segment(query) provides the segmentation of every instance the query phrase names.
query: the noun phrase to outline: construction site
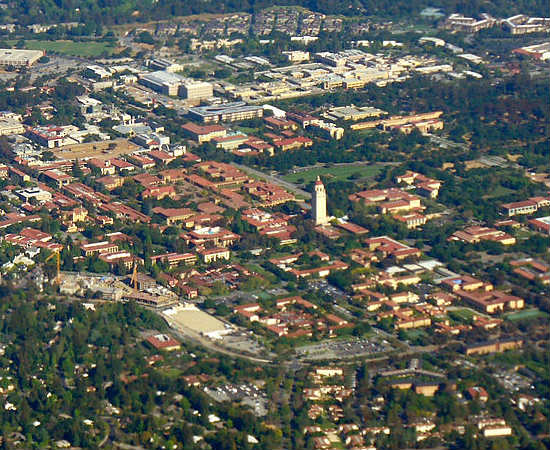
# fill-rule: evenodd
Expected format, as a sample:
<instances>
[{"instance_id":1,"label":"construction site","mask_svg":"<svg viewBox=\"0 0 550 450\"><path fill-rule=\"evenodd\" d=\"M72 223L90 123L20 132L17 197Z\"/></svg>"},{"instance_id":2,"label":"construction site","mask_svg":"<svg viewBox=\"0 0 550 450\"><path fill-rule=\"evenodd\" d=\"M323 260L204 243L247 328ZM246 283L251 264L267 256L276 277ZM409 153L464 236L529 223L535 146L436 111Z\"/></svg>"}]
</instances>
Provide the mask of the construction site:
<instances>
[{"instance_id":1,"label":"construction site","mask_svg":"<svg viewBox=\"0 0 550 450\"><path fill-rule=\"evenodd\" d=\"M57 278L61 294L82 297L94 297L109 301L134 301L139 304L157 309L165 308L174 305L178 302L178 296L167 288L156 283L154 279L135 271L131 276L101 275L97 274L69 272L62 272L58 274Z\"/></svg>"},{"instance_id":2,"label":"construction site","mask_svg":"<svg viewBox=\"0 0 550 450\"><path fill-rule=\"evenodd\" d=\"M77 159L81 160L91 158L96 158L105 160L118 157L129 154L139 149L139 146L131 142L127 139L120 138L111 140L74 144L55 149L54 156L59 160L68 160L73 161Z\"/></svg>"}]
</instances>

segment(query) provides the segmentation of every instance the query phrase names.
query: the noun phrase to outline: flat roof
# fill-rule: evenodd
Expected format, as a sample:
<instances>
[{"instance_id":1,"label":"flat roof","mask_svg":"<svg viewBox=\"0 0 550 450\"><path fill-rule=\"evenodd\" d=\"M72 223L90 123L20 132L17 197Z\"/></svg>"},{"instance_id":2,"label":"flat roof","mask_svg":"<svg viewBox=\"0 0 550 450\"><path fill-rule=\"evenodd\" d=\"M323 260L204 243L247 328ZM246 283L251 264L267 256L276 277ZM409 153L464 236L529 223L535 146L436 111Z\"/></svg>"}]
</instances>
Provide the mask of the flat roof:
<instances>
[{"instance_id":1,"label":"flat roof","mask_svg":"<svg viewBox=\"0 0 550 450\"><path fill-rule=\"evenodd\" d=\"M196 107L189 108L189 112L201 116L221 115L239 112L250 111L263 110L262 106L248 105L243 102L233 102L228 104L210 106Z\"/></svg>"},{"instance_id":2,"label":"flat roof","mask_svg":"<svg viewBox=\"0 0 550 450\"><path fill-rule=\"evenodd\" d=\"M41 50L34 50L12 49L0 49L0 59L6 61L19 61L23 59L27 59L28 60L33 59L37 59L43 56L44 52Z\"/></svg>"},{"instance_id":3,"label":"flat roof","mask_svg":"<svg viewBox=\"0 0 550 450\"><path fill-rule=\"evenodd\" d=\"M205 81L195 80L184 80L183 85L187 88L193 88L206 87L210 87L213 85L210 83Z\"/></svg>"},{"instance_id":4,"label":"flat roof","mask_svg":"<svg viewBox=\"0 0 550 450\"><path fill-rule=\"evenodd\" d=\"M174 323L175 325L187 328L199 333L206 334L226 330L224 323L215 317L191 305L186 305L185 307L173 308L164 311L163 315L166 315L170 322Z\"/></svg>"},{"instance_id":5,"label":"flat roof","mask_svg":"<svg viewBox=\"0 0 550 450\"><path fill-rule=\"evenodd\" d=\"M186 80L182 76L172 73L164 71L156 71L154 72L148 73L140 77L141 78L153 83L164 85L169 84L181 84Z\"/></svg>"}]
</instances>

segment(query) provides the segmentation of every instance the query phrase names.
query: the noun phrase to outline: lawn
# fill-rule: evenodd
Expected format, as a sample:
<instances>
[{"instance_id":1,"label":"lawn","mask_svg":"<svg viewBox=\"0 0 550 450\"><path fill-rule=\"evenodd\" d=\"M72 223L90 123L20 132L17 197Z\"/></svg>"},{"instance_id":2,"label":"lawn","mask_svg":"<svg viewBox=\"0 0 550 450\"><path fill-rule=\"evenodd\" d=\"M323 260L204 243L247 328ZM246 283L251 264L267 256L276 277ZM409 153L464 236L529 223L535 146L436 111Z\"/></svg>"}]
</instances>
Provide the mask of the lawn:
<instances>
[{"instance_id":1,"label":"lawn","mask_svg":"<svg viewBox=\"0 0 550 450\"><path fill-rule=\"evenodd\" d=\"M258 297L260 299L265 301L271 299L273 296L266 292L262 291L256 291L255 293Z\"/></svg>"},{"instance_id":2,"label":"lawn","mask_svg":"<svg viewBox=\"0 0 550 450\"><path fill-rule=\"evenodd\" d=\"M342 180L346 180L353 176L360 179L367 178L374 178L380 171L382 166L374 165L343 165L326 168L327 167L318 167L303 171L286 175L282 177L284 180L293 183L297 183L306 184L315 180L319 176L330 177L333 181Z\"/></svg>"},{"instance_id":3,"label":"lawn","mask_svg":"<svg viewBox=\"0 0 550 450\"><path fill-rule=\"evenodd\" d=\"M257 129L243 126L239 126L238 129L244 133L248 135L255 134L253 133L257 132Z\"/></svg>"},{"instance_id":4,"label":"lawn","mask_svg":"<svg viewBox=\"0 0 550 450\"><path fill-rule=\"evenodd\" d=\"M98 57L106 54L111 56L116 48L108 44L110 43L89 41L90 42L77 42L65 40L50 41L42 40L26 40L24 49L35 50L44 50L47 52L54 52L68 55L86 57ZM9 45L15 45L16 41L12 41Z\"/></svg>"},{"instance_id":5,"label":"lawn","mask_svg":"<svg viewBox=\"0 0 550 450\"><path fill-rule=\"evenodd\" d=\"M420 337L426 337L427 333L423 330L419 329L415 329L413 330L406 330L404 334L408 340L412 340L416 339Z\"/></svg>"},{"instance_id":6,"label":"lawn","mask_svg":"<svg viewBox=\"0 0 550 450\"><path fill-rule=\"evenodd\" d=\"M462 320L462 321L467 322L471 321L474 314L475 314L474 311L464 308L462 309L452 310L451 313L455 316Z\"/></svg>"},{"instance_id":7,"label":"lawn","mask_svg":"<svg viewBox=\"0 0 550 450\"><path fill-rule=\"evenodd\" d=\"M173 367L170 367L166 368L162 368L158 370L166 376L173 379L177 378L183 374L183 370Z\"/></svg>"},{"instance_id":8,"label":"lawn","mask_svg":"<svg viewBox=\"0 0 550 450\"><path fill-rule=\"evenodd\" d=\"M548 317L548 314L535 308L536 309L531 309L518 312L510 313L505 316L507 320L515 321L518 320L525 320L542 317Z\"/></svg>"},{"instance_id":9,"label":"lawn","mask_svg":"<svg viewBox=\"0 0 550 450\"><path fill-rule=\"evenodd\" d=\"M272 282L276 282L277 280L272 272L267 271L267 270L257 264L247 263L243 263L244 267L251 271L256 272L267 279Z\"/></svg>"}]
</instances>

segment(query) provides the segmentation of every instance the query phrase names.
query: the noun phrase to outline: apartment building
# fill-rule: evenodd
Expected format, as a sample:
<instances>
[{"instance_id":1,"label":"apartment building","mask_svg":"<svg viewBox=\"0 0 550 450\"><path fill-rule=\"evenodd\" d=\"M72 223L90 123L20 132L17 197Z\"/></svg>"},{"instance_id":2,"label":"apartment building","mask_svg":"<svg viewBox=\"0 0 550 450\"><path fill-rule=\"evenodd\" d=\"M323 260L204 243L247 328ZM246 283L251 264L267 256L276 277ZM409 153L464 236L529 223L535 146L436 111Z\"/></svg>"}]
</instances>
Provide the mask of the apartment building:
<instances>
[{"instance_id":1,"label":"apartment building","mask_svg":"<svg viewBox=\"0 0 550 450\"><path fill-rule=\"evenodd\" d=\"M502 205L503 212L509 217L517 215L532 214L540 208L550 206L550 198L538 197L533 197L526 200L517 202L506 203Z\"/></svg>"},{"instance_id":2,"label":"apartment building","mask_svg":"<svg viewBox=\"0 0 550 450\"><path fill-rule=\"evenodd\" d=\"M474 33L484 29L494 27L499 21L488 14L484 13L480 14L480 18L466 17L461 14L456 13L450 15L445 22L444 27L455 31L462 31L470 33Z\"/></svg>"},{"instance_id":3,"label":"apartment building","mask_svg":"<svg viewBox=\"0 0 550 450\"><path fill-rule=\"evenodd\" d=\"M503 21L503 25L513 35L518 35L539 32L546 32L550 31L550 18L531 17L521 14L507 18Z\"/></svg>"},{"instance_id":4,"label":"apartment building","mask_svg":"<svg viewBox=\"0 0 550 450\"><path fill-rule=\"evenodd\" d=\"M101 242L81 244L80 248L84 256L88 257L97 254L101 254L114 253L118 252L119 248L117 244L112 243L108 241L101 241Z\"/></svg>"},{"instance_id":5,"label":"apartment building","mask_svg":"<svg viewBox=\"0 0 550 450\"><path fill-rule=\"evenodd\" d=\"M466 347L465 350L466 355L481 354L481 355L485 354L502 352L508 350L520 348L523 346L524 341L520 338L512 338L508 339L505 339L485 342L471 345Z\"/></svg>"}]
</instances>

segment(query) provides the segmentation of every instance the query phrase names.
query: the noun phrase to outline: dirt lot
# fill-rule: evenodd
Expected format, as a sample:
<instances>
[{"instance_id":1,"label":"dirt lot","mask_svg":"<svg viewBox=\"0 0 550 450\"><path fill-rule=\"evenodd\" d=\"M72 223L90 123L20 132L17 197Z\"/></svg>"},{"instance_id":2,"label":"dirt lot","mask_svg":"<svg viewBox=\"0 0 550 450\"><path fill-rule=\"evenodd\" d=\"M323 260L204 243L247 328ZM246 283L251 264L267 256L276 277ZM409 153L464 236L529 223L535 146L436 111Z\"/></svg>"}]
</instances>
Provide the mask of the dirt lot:
<instances>
[{"instance_id":1,"label":"dirt lot","mask_svg":"<svg viewBox=\"0 0 550 450\"><path fill-rule=\"evenodd\" d=\"M55 149L53 151L57 159L67 159L71 160L78 159L85 159L94 157L105 160L117 157L121 155L132 153L140 147L126 139L114 139L116 140L76 144L67 146ZM115 147L110 150L110 145L112 148L114 143Z\"/></svg>"}]
</instances>

